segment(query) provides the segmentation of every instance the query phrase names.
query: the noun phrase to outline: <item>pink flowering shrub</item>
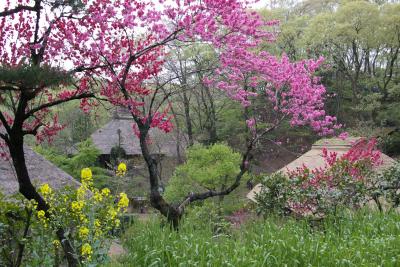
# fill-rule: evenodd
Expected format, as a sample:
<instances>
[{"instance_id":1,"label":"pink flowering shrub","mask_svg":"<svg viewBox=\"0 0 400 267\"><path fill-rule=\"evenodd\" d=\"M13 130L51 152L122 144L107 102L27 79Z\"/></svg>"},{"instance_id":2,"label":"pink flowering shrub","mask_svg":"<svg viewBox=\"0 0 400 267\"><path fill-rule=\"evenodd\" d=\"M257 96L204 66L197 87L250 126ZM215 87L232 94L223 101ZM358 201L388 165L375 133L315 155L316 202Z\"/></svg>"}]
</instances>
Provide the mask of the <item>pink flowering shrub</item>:
<instances>
[{"instance_id":1,"label":"pink flowering shrub","mask_svg":"<svg viewBox=\"0 0 400 267\"><path fill-rule=\"evenodd\" d=\"M259 211L266 213L276 212L281 213L290 213L299 216L312 216L323 217L332 213L336 213L338 207L357 208L362 206L369 198L368 193L369 187L372 183L373 174L372 169L381 164L380 153L376 148L376 139L370 140L362 140L358 142L346 153L340 156L335 152L330 152L323 148L322 155L326 164L323 168L311 169L306 166L288 172L286 176L281 173L274 174L264 178L263 185L263 189L257 197Z\"/></svg>"}]
</instances>

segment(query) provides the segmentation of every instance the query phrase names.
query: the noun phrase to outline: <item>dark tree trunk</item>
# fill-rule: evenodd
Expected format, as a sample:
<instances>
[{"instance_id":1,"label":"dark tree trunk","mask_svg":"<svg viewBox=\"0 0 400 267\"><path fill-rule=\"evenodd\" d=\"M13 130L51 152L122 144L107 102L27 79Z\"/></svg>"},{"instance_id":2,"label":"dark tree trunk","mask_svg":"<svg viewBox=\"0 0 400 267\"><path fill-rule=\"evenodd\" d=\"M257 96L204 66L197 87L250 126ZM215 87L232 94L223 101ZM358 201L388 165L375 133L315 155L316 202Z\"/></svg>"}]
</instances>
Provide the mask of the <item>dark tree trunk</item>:
<instances>
[{"instance_id":1,"label":"dark tree trunk","mask_svg":"<svg viewBox=\"0 0 400 267\"><path fill-rule=\"evenodd\" d=\"M35 200L38 204L37 209L47 211L49 207L45 200L40 196L31 182L27 168L25 158L23 146L23 139L22 134L15 133L10 139L10 143L9 147L11 159L12 159L19 185L19 192L29 200Z\"/></svg>"},{"instance_id":2,"label":"dark tree trunk","mask_svg":"<svg viewBox=\"0 0 400 267\"><path fill-rule=\"evenodd\" d=\"M140 133L140 144L143 156L149 171L150 189L150 203L155 209L159 210L161 214L165 216L170 224L174 229L178 229L180 220L182 215L178 208L166 202L162 196L159 189L160 189L159 178L158 180L157 159L151 153L149 149L148 144L146 140L148 135L149 127L148 125L138 125Z\"/></svg>"},{"instance_id":3,"label":"dark tree trunk","mask_svg":"<svg viewBox=\"0 0 400 267\"><path fill-rule=\"evenodd\" d=\"M176 129L176 133L177 137L176 144L177 160L179 164L182 164L184 161L182 157L181 150L181 144L182 146L181 140L182 136L181 135L181 129L179 121L177 117L177 114L174 109L172 104L169 102L171 105L171 111L174 116L175 123Z\"/></svg>"},{"instance_id":4,"label":"dark tree trunk","mask_svg":"<svg viewBox=\"0 0 400 267\"><path fill-rule=\"evenodd\" d=\"M31 224L32 211L27 208L25 208L26 214L27 216L24 227L23 236L22 234L23 239L26 239L28 234L29 229ZM17 260L15 266L17 267L21 266L24 252L25 248L25 244L24 242L20 242L18 246L18 253Z\"/></svg>"},{"instance_id":5,"label":"dark tree trunk","mask_svg":"<svg viewBox=\"0 0 400 267\"><path fill-rule=\"evenodd\" d=\"M209 133L209 142L210 144L214 144L218 141L217 132L217 128L216 124L217 120L216 110L215 108L214 101L209 88L204 86L203 86L206 92L207 97L210 104L209 112L208 116L209 120L209 129L208 127Z\"/></svg>"},{"instance_id":6,"label":"dark tree trunk","mask_svg":"<svg viewBox=\"0 0 400 267\"><path fill-rule=\"evenodd\" d=\"M187 96L187 93L184 89L183 91L183 100L185 116L185 119L187 131L189 143L189 146L192 146L194 143L193 135L193 131L191 119L190 114L190 104L189 100Z\"/></svg>"}]
</instances>

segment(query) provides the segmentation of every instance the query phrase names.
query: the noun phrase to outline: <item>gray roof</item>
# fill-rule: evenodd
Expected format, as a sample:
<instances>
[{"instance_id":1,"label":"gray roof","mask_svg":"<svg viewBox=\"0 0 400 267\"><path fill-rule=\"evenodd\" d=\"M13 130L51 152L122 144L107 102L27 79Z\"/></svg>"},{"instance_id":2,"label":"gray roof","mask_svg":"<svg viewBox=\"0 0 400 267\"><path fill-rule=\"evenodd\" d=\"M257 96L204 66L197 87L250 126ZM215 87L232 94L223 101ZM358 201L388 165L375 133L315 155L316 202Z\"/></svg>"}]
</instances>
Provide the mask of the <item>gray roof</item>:
<instances>
[{"instance_id":1,"label":"gray roof","mask_svg":"<svg viewBox=\"0 0 400 267\"><path fill-rule=\"evenodd\" d=\"M24 147L26 163L31 180L34 185L39 185L47 183L53 188L59 189L68 185L69 186L77 187L81 184L71 176L60 169L47 160L42 156L33 151L32 148ZM12 194L18 192L18 184L16 174L11 160L5 160L0 157L0 189L2 193L8 194Z\"/></svg>"},{"instance_id":2,"label":"gray roof","mask_svg":"<svg viewBox=\"0 0 400 267\"><path fill-rule=\"evenodd\" d=\"M134 134L133 127L134 122L132 118L125 114L118 113L120 114L114 115L113 119L104 126L94 132L91 136L94 145L100 150L102 155L109 155L112 148L120 145L125 151L127 155L141 155L141 152L139 138ZM177 155L176 149L177 139L176 132L165 133L157 128L152 128L149 133L150 152L156 154L161 154L173 157ZM181 137L181 147L185 148L187 143L185 137Z\"/></svg>"}]
</instances>

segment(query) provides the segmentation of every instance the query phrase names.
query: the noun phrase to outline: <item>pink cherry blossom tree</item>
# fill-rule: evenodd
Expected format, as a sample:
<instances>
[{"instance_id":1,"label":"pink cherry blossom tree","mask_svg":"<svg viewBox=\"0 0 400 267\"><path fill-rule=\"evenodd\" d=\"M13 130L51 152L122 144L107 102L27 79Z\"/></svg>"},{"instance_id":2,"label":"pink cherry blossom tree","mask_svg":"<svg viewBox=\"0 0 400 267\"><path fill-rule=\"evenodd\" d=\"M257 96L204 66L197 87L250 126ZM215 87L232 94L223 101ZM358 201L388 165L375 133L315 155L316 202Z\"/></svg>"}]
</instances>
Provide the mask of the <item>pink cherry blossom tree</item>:
<instances>
[{"instance_id":1,"label":"pink cherry blossom tree","mask_svg":"<svg viewBox=\"0 0 400 267\"><path fill-rule=\"evenodd\" d=\"M152 206L160 211L176 228L186 205L195 201L228 194L239 186L242 176L248 171L251 152L260 137L276 128L284 118L289 118L293 126L300 125L309 125L321 134L330 134L336 126L335 119L324 113L324 88L313 73L323 60L310 60L291 63L284 54L280 59L263 52L257 52L257 46L262 42L272 42L276 36L269 26L277 25L276 21L265 22L257 14L246 9L248 2L236 0L133 1L129 0L69 0L61 1L19 0L15 6L8 1L6 10L0 12L0 23L2 30L0 34L0 94L3 108L0 113L2 146L8 149L10 158L16 170L19 184L19 190L26 198L37 200L39 209L47 210L48 206L31 183L24 156L24 135L35 135L38 141L54 136L63 127L50 112L51 107L70 101L80 100L82 109L87 111L101 99L113 104L128 107L135 122L131 129L139 136L142 153L148 168L151 188L150 199ZM149 151L149 130L156 127L166 132L170 131L172 127L167 100L174 92L166 92L152 82L163 70L163 65L170 49L167 45L173 41L188 44L201 42L214 47L219 57L220 67L216 75L203 81L224 91L227 96L239 102L245 110L250 132L240 169L234 183L222 191L210 191L198 193L191 193L178 204L167 203L159 191L157 159ZM276 121L268 129L258 129L256 120L248 110L254 97L265 97L265 101L273 104L272 112L276 113Z\"/></svg>"}]
</instances>

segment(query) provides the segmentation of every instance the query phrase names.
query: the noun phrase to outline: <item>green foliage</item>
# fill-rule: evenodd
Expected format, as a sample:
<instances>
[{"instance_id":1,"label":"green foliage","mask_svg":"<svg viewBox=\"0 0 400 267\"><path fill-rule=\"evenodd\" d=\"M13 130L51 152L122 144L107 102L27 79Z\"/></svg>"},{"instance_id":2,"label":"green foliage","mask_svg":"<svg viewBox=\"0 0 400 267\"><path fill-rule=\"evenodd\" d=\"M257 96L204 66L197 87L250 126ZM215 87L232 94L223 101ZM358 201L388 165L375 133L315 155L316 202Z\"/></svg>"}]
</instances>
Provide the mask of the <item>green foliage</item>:
<instances>
[{"instance_id":1,"label":"green foliage","mask_svg":"<svg viewBox=\"0 0 400 267\"><path fill-rule=\"evenodd\" d=\"M350 213L344 214L342 219L335 218L324 221L321 226L322 230L313 228L307 221L299 220L289 220L284 222L274 219L251 221L237 229L232 229L231 236L221 235L215 236L209 226L199 227L192 223L184 223L179 232L171 230L167 227L161 228L158 220L152 220L137 224L128 231L124 239L124 244L129 253L110 266L236 266L240 267L255 266L376 266L396 266L400 259L400 241L397 237L400 233L400 215L395 213L387 215L360 211L354 214Z\"/></svg>"},{"instance_id":2,"label":"green foliage","mask_svg":"<svg viewBox=\"0 0 400 267\"><path fill-rule=\"evenodd\" d=\"M188 193L201 191L212 189L214 190L223 188L229 185L235 178L239 170L241 158L240 154L233 151L229 146L222 144L215 144L208 147L200 145L195 145L187 150L187 160L185 164L177 167L166 189L165 197L170 200L177 200L187 195Z\"/></svg>"},{"instance_id":3,"label":"green foliage","mask_svg":"<svg viewBox=\"0 0 400 267\"><path fill-rule=\"evenodd\" d=\"M61 69L51 67L46 65L43 66L29 65L22 64L16 68L10 68L6 66L0 66L0 81L6 84L10 84L18 86L18 88L29 89L34 89L39 86L46 87L62 84L66 84L72 81L70 76L68 76L65 72L60 70Z\"/></svg>"},{"instance_id":4,"label":"green foliage","mask_svg":"<svg viewBox=\"0 0 400 267\"><path fill-rule=\"evenodd\" d=\"M120 162L121 159L126 158L126 154L125 150L121 147L117 145L117 146L112 147L111 151L110 152L110 158L111 164L116 165Z\"/></svg>"},{"instance_id":5,"label":"green foliage","mask_svg":"<svg viewBox=\"0 0 400 267\"><path fill-rule=\"evenodd\" d=\"M0 266L16 266L17 264L19 254L23 252L25 246L31 246L32 250L31 253L25 253L25 259L35 262L32 258L35 254L43 256L43 262L46 262L45 255L43 255L38 251L38 247L29 236L24 234L24 230L28 227L32 227L32 210L29 206L26 200L25 201L19 197L11 201L7 201L4 195L0 191Z\"/></svg>"},{"instance_id":6,"label":"green foliage","mask_svg":"<svg viewBox=\"0 0 400 267\"><path fill-rule=\"evenodd\" d=\"M219 122L217 130L218 134L219 140L225 140L229 145L233 145L237 143L243 143L245 139L246 133L246 127L245 123L243 119L243 114L241 109L238 105L230 103L226 108L222 109L220 113L218 118Z\"/></svg>"},{"instance_id":7,"label":"green foliage","mask_svg":"<svg viewBox=\"0 0 400 267\"><path fill-rule=\"evenodd\" d=\"M186 213L186 215L184 219L185 223L189 225L193 225L193 228L200 229L212 229L213 234L217 235L221 234L226 235L230 235L230 224L225 218L223 212L223 206L219 205L212 201L205 201L200 204L196 206L192 206Z\"/></svg>"},{"instance_id":8,"label":"green foliage","mask_svg":"<svg viewBox=\"0 0 400 267\"><path fill-rule=\"evenodd\" d=\"M257 212L269 216L275 214L284 215L287 210L287 202L289 198L290 190L289 185L290 183L287 177L281 173L277 172L270 175L265 176L262 181L263 188L261 192L256 196L257 206Z\"/></svg>"},{"instance_id":9,"label":"green foliage","mask_svg":"<svg viewBox=\"0 0 400 267\"><path fill-rule=\"evenodd\" d=\"M383 140L382 144L383 150L386 154L390 156L394 155L398 155L398 154L400 150L400 132L398 131L399 132L395 132L389 135L384 137Z\"/></svg>"},{"instance_id":10,"label":"green foliage","mask_svg":"<svg viewBox=\"0 0 400 267\"><path fill-rule=\"evenodd\" d=\"M70 157L61 154L53 149L40 146L35 147L35 151L44 156L48 160L69 174L73 177L80 177L80 170L87 167L91 168L95 177L94 183L97 188L107 187L109 185L108 181L113 177L106 169L101 168L98 164L98 158L100 154L99 150L95 147L94 147L92 142L89 138L89 140L82 142L78 145L78 149L77 153Z\"/></svg>"},{"instance_id":11,"label":"green foliage","mask_svg":"<svg viewBox=\"0 0 400 267\"><path fill-rule=\"evenodd\" d=\"M400 206L400 162L398 162L382 172L377 173L375 177L375 183L376 181L375 190L371 193L378 197L384 197L382 201L382 198L378 198L378 201L382 202L384 202L379 204L386 204L385 207L381 207L387 209L388 212Z\"/></svg>"}]
</instances>

